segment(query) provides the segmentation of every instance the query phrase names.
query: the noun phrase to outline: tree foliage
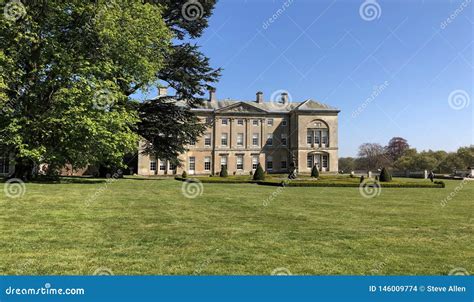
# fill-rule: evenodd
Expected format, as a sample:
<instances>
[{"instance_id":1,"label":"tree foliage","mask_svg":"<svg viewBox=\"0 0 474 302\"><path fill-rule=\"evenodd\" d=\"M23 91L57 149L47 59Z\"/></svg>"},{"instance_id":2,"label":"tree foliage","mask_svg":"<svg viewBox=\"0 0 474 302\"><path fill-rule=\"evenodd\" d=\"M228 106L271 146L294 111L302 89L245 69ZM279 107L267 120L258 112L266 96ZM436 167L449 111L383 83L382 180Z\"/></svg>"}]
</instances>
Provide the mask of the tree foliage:
<instances>
[{"instance_id":1,"label":"tree foliage","mask_svg":"<svg viewBox=\"0 0 474 302\"><path fill-rule=\"evenodd\" d=\"M388 182L392 181L392 177L390 173L387 168L383 167L380 173L379 180L381 182Z\"/></svg>"},{"instance_id":2,"label":"tree foliage","mask_svg":"<svg viewBox=\"0 0 474 302\"><path fill-rule=\"evenodd\" d=\"M254 174L253 179L253 180L257 181L261 181L265 180L265 174L263 169L260 163L258 163L257 168Z\"/></svg>"},{"instance_id":3,"label":"tree foliage","mask_svg":"<svg viewBox=\"0 0 474 302\"><path fill-rule=\"evenodd\" d=\"M219 176L222 177L228 177L228 175L227 166L223 165L220 172Z\"/></svg>"},{"instance_id":4,"label":"tree foliage","mask_svg":"<svg viewBox=\"0 0 474 302\"><path fill-rule=\"evenodd\" d=\"M319 176L319 170L317 166L315 164L312 168L311 173L311 177L316 178L320 177Z\"/></svg>"},{"instance_id":5,"label":"tree foliage","mask_svg":"<svg viewBox=\"0 0 474 302\"><path fill-rule=\"evenodd\" d=\"M365 144L361 145L358 158L347 157L339 159L339 169L348 172L354 170L374 170L383 167L391 167L392 169L401 171L406 170L414 171L425 170L433 171L437 173L450 173L456 170L464 170L470 167L474 166L474 146L464 147L459 148L456 152L436 151L431 150L418 152L415 148L407 148L408 144L403 138L396 137L391 140L386 148L382 148L380 144ZM403 150L403 152L394 152L390 153L390 145L396 145L400 143L400 146L391 150ZM392 160L394 153L397 153L398 160Z\"/></svg>"},{"instance_id":6,"label":"tree foliage","mask_svg":"<svg viewBox=\"0 0 474 302\"><path fill-rule=\"evenodd\" d=\"M204 130L188 109L202 101L197 97L218 78L220 70L212 70L208 59L199 50L198 46L190 44L189 39L199 37L206 26L216 1L206 1L197 19L191 21L183 17L182 9L187 1L132 1L122 0L108 1L53 0L49 1L25 1L17 4L25 7L26 14L18 19L0 18L0 124L0 148L15 155L17 178L31 173L33 165L47 163L52 171L70 163L75 169L91 164L103 164L119 166L125 153L136 150L139 135L143 134L152 141L170 145L154 150L149 148L145 151L172 159L183 150L182 145L193 139ZM173 106L164 100L140 105L130 97L139 90L148 90L160 81L165 81L177 91L178 98L184 100L185 106ZM168 127L166 121L153 126L150 121L170 119L170 114L187 127L176 135L177 127ZM137 127L140 116L144 121ZM143 118L148 113L151 117Z\"/></svg>"},{"instance_id":7,"label":"tree foliage","mask_svg":"<svg viewBox=\"0 0 474 302\"><path fill-rule=\"evenodd\" d=\"M392 161L395 161L400 158L409 147L407 140L401 137L393 137L389 142L387 146L386 147L386 151L387 155L391 158Z\"/></svg>"},{"instance_id":8,"label":"tree foliage","mask_svg":"<svg viewBox=\"0 0 474 302\"><path fill-rule=\"evenodd\" d=\"M192 4L188 1L169 1L163 0L159 3L165 6L164 19L169 28L175 35L175 41L171 52L166 55L166 63L158 72L159 80L176 91L174 98L158 98L146 101L139 106L139 115L142 120L138 128L138 134L147 140L143 153L172 161L179 165L178 155L186 150L185 145L195 142L198 136L204 133L206 126L193 115L189 110L203 103L202 95L211 88L210 84L218 80L221 70L211 68L209 59L201 53L198 46L190 43L185 39L199 37L207 25L207 19L211 14L216 1L205 1L196 6L194 13L200 14L200 18L189 20L185 19L187 5ZM173 99L181 100L180 104L174 103Z\"/></svg>"},{"instance_id":9,"label":"tree foliage","mask_svg":"<svg viewBox=\"0 0 474 302\"><path fill-rule=\"evenodd\" d=\"M165 57L171 50L171 32L163 20L161 6L131 1L114 1L112 5L106 2L72 1L30 1L24 2L27 14L18 20L0 19L0 66L2 70L1 88L3 93L1 97L3 108L0 118L0 146L15 155L17 177L24 177L23 173L29 174L33 165L41 163L49 164L51 170L69 163L75 168L101 162L120 163L124 154L136 148L138 137L134 130L138 117L135 108L127 96L131 93L130 88L139 85L149 85L157 80L156 72L164 66Z\"/></svg>"}]
</instances>

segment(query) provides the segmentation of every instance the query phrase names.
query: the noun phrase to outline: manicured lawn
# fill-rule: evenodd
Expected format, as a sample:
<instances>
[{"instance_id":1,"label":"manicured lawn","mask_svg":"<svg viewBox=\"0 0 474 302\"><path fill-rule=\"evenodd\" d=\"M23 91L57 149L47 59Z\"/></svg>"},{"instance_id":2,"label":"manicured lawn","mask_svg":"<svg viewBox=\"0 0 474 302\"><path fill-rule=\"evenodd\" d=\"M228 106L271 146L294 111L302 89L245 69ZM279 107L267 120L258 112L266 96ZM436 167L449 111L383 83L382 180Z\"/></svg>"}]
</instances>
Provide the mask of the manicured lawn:
<instances>
[{"instance_id":1,"label":"manicured lawn","mask_svg":"<svg viewBox=\"0 0 474 302\"><path fill-rule=\"evenodd\" d=\"M71 183L28 183L24 197L10 200L0 191L0 274L54 274L63 275L92 274L97 270L110 270L117 275L166 274L260 274L267 275L279 268L284 268L294 274L330 275L335 274L367 275L374 274L403 275L447 275L452 269L463 268L473 274L474 244L472 239L474 219L474 182L466 183L443 208L440 203L462 183L448 180L444 189L383 188L380 196L370 199L362 197L357 188L283 188L260 186L253 184L203 184L203 194L193 199L186 198L182 193L182 186L189 184L171 179L163 180L122 179L107 184L101 180L90 179Z\"/></svg>"}]
</instances>

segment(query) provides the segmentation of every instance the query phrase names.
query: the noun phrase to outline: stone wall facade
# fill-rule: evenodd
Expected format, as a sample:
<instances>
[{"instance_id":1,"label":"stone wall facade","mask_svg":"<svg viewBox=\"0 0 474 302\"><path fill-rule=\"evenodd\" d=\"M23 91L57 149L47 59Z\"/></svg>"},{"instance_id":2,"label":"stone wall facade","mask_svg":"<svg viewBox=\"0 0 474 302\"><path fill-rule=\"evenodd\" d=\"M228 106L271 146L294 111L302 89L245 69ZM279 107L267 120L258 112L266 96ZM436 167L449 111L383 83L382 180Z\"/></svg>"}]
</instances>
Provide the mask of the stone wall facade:
<instances>
[{"instance_id":1,"label":"stone wall facade","mask_svg":"<svg viewBox=\"0 0 474 302\"><path fill-rule=\"evenodd\" d=\"M203 122L208 122L209 126L204 134L195 145L187 147L188 151L180 156L181 167L172 167L166 159L160 160L141 153L145 142L141 142L139 147L138 170L138 175L168 175L181 174L184 170L190 175L205 175L218 174L221 170L222 165L227 165L228 175L248 175L255 170L256 164L260 163L268 173L288 173L293 163L297 169L298 173L309 174L313 165L317 165L321 172L338 173L338 116L339 110L311 100L299 103L264 103L262 94L258 93L256 102L228 101L216 101L212 93L208 102L201 108L195 109L195 113L200 117Z\"/></svg>"}]
</instances>

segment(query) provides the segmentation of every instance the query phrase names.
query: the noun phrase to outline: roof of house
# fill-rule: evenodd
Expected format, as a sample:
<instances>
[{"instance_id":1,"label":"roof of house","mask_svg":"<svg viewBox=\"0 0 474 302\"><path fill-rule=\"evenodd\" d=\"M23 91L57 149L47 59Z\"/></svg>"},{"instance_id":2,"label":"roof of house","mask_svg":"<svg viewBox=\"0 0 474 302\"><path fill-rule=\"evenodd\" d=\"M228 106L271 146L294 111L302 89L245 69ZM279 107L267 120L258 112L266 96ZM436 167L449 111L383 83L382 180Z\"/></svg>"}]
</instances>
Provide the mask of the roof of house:
<instances>
[{"instance_id":1,"label":"roof of house","mask_svg":"<svg viewBox=\"0 0 474 302\"><path fill-rule=\"evenodd\" d=\"M311 99L306 100L302 102L289 102L285 104L278 102L268 102L258 103L255 101L243 101L226 99L212 102L205 99L201 105L192 109L196 111L211 111L220 112L245 107L249 109L253 108L257 111L271 113L288 113L294 111L319 111L334 112L338 113L340 110L336 108ZM185 106L187 102L179 101L176 103L179 105Z\"/></svg>"}]
</instances>

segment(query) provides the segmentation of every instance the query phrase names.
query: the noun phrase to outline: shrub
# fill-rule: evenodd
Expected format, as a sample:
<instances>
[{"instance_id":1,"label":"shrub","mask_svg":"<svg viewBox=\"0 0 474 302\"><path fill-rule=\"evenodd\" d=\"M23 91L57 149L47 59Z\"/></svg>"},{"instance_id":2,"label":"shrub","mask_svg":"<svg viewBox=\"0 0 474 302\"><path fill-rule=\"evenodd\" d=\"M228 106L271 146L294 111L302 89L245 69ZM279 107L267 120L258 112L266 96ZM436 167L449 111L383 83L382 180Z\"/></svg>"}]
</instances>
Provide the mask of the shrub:
<instances>
[{"instance_id":1,"label":"shrub","mask_svg":"<svg viewBox=\"0 0 474 302\"><path fill-rule=\"evenodd\" d=\"M262 167L260 163L259 163L253 177L253 180L257 181L261 181L265 180L265 174Z\"/></svg>"},{"instance_id":2,"label":"shrub","mask_svg":"<svg viewBox=\"0 0 474 302\"><path fill-rule=\"evenodd\" d=\"M311 177L316 178L320 177L319 176L319 171L316 165L314 165L311 171Z\"/></svg>"},{"instance_id":3,"label":"shrub","mask_svg":"<svg viewBox=\"0 0 474 302\"><path fill-rule=\"evenodd\" d=\"M249 175L252 176L253 176L253 171L250 171Z\"/></svg>"},{"instance_id":4,"label":"shrub","mask_svg":"<svg viewBox=\"0 0 474 302\"><path fill-rule=\"evenodd\" d=\"M183 179L186 179L187 178L187 174L186 171L183 171L182 176Z\"/></svg>"},{"instance_id":5,"label":"shrub","mask_svg":"<svg viewBox=\"0 0 474 302\"><path fill-rule=\"evenodd\" d=\"M363 183L365 179L366 178L362 175L360 178L360 183Z\"/></svg>"},{"instance_id":6,"label":"shrub","mask_svg":"<svg viewBox=\"0 0 474 302\"><path fill-rule=\"evenodd\" d=\"M228 177L227 167L225 166L223 166L222 170L220 172L219 176L222 177Z\"/></svg>"},{"instance_id":7,"label":"shrub","mask_svg":"<svg viewBox=\"0 0 474 302\"><path fill-rule=\"evenodd\" d=\"M388 170L384 167L383 167L380 173L379 180L382 182L388 182L392 181L392 177Z\"/></svg>"}]
</instances>

